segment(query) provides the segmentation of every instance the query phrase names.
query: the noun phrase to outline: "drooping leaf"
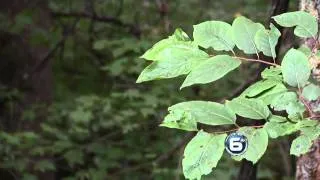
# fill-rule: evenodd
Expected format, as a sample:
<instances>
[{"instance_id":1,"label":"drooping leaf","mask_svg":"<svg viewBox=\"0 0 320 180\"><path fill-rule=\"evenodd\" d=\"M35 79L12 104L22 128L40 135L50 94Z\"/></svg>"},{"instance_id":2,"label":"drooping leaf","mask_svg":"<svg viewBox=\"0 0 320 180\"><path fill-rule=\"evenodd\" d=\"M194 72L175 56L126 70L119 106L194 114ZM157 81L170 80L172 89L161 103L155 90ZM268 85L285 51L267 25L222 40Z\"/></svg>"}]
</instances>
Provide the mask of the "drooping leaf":
<instances>
[{"instance_id":1,"label":"drooping leaf","mask_svg":"<svg viewBox=\"0 0 320 180\"><path fill-rule=\"evenodd\" d=\"M305 98L310 101L317 100L320 96L320 87L314 84L309 84L309 85L303 88L302 96Z\"/></svg>"},{"instance_id":2,"label":"drooping leaf","mask_svg":"<svg viewBox=\"0 0 320 180\"><path fill-rule=\"evenodd\" d=\"M223 50L228 51L232 51L235 45L232 39L231 34L231 27L232 26L227 23L219 21L206 21L194 26L193 38L195 43L205 48L207 48L211 47L216 50L219 51Z\"/></svg>"},{"instance_id":3,"label":"drooping leaf","mask_svg":"<svg viewBox=\"0 0 320 180\"><path fill-rule=\"evenodd\" d=\"M256 34L255 37L255 43L259 51L262 51L264 55L269 56L275 58L276 56L275 48L278 42L278 40L281 35L280 31L272 24L270 26L270 30L263 29L259 29Z\"/></svg>"},{"instance_id":4,"label":"drooping leaf","mask_svg":"<svg viewBox=\"0 0 320 180\"><path fill-rule=\"evenodd\" d=\"M159 79L171 78L186 74L187 74L195 67L200 63L207 59L208 59L208 55L204 52L200 50L196 47L190 44L183 43L167 46L159 55L159 60L155 61L145 68L141 73L137 80L137 83L141 83L141 82Z\"/></svg>"},{"instance_id":5,"label":"drooping leaf","mask_svg":"<svg viewBox=\"0 0 320 180\"><path fill-rule=\"evenodd\" d=\"M267 131L263 128L257 129L250 127L243 127L239 129L239 133L241 133L248 138L248 147L245 153L241 155L237 156L232 156L232 158L239 161L243 159L247 159L247 160L252 162L255 164L262 156L265 152L267 148L268 142L268 135Z\"/></svg>"},{"instance_id":6,"label":"drooping leaf","mask_svg":"<svg viewBox=\"0 0 320 180\"><path fill-rule=\"evenodd\" d=\"M264 28L262 24L252 22L251 20L246 18L246 17L241 16L236 18L233 22L232 27L232 33L233 39L236 45L239 49L244 51L247 54L257 54L259 51L255 43L254 38L256 34L256 32Z\"/></svg>"},{"instance_id":7,"label":"drooping leaf","mask_svg":"<svg viewBox=\"0 0 320 180\"><path fill-rule=\"evenodd\" d=\"M201 130L197 134L187 145L184 152L184 157L182 163L184 176L188 179L195 179L200 180L202 175L206 175L210 173L214 167L216 167L219 160L220 160L224 150L224 142L227 135L225 134L216 135L207 133Z\"/></svg>"},{"instance_id":8,"label":"drooping leaf","mask_svg":"<svg viewBox=\"0 0 320 180\"><path fill-rule=\"evenodd\" d=\"M241 96L252 97L256 96L267 90L271 89L272 88L278 84L279 84L279 82L271 80L261 80L263 81L259 81L248 87L241 95Z\"/></svg>"},{"instance_id":9,"label":"drooping leaf","mask_svg":"<svg viewBox=\"0 0 320 180\"><path fill-rule=\"evenodd\" d=\"M305 54L295 49L290 49L286 54L283 59L281 64L281 68L283 76L285 82L291 86L296 87L301 87L305 85L308 81L311 71L310 65L309 64L308 59Z\"/></svg>"},{"instance_id":10,"label":"drooping leaf","mask_svg":"<svg viewBox=\"0 0 320 180\"><path fill-rule=\"evenodd\" d=\"M189 123L190 122L194 121L210 125L221 125L234 124L236 117L234 113L226 107L224 105L217 103L213 102L199 101L190 101L186 102L182 102L172 106L168 109L170 113L175 113L177 110L179 115L183 113L188 115L181 116L177 116L174 118L179 117L181 117L180 121L184 122L188 121L184 118L188 118Z\"/></svg>"},{"instance_id":11,"label":"drooping leaf","mask_svg":"<svg viewBox=\"0 0 320 180\"><path fill-rule=\"evenodd\" d=\"M281 82L283 78L281 74L282 72L281 73L281 68L277 67L271 67L264 69L264 71L262 71L261 75L263 79L268 79L276 81L280 81Z\"/></svg>"},{"instance_id":12,"label":"drooping leaf","mask_svg":"<svg viewBox=\"0 0 320 180\"><path fill-rule=\"evenodd\" d=\"M184 48L184 44L186 44L186 46L190 45L192 43L189 37L188 36L182 29L178 28L179 29L176 29L173 35L168 37L169 38L164 39L153 45L153 47L146 51L141 57L147 60L151 60L154 61L164 59L168 57L169 56L170 58L170 53L173 52L171 53L175 52L175 50L180 48L182 49Z\"/></svg>"},{"instance_id":13,"label":"drooping leaf","mask_svg":"<svg viewBox=\"0 0 320 180\"><path fill-rule=\"evenodd\" d=\"M192 117L191 113L183 110L176 109L169 112L171 113L167 115L164 120L160 126L162 126L170 128L175 128L188 131L197 131L197 123L193 116Z\"/></svg>"},{"instance_id":14,"label":"drooping leaf","mask_svg":"<svg viewBox=\"0 0 320 180\"><path fill-rule=\"evenodd\" d=\"M203 84L212 82L217 80L221 78L231 71L238 67L241 63L242 62L238 60L231 57L227 55L217 55L204 61L190 72L190 73L186 78L181 87L182 88L193 85L194 84Z\"/></svg>"},{"instance_id":15,"label":"drooping leaf","mask_svg":"<svg viewBox=\"0 0 320 180\"><path fill-rule=\"evenodd\" d=\"M258 120L263 119L267 119L270 114L270 112L267 106L267 105L264 104L263 101L255 99L249 99L241 97L237 98L232 100L233 101L229 101L226 103L227 107L228 107L237 114L243 117L245 117Z\"/></svg>"},{"instance_id":16,"label":"drooping leaf","mask_svg":"<svg viewBox=\"0 0 320 180\"><path fill-rule=\"evenodd\" d=\"M274 100L275 99L280 95L287 91L287 88L282 84L277 84L276 86L262 94L263 95L258 96L257 99L259 99L263 101L266 105L270 105Z\"/></svg>"},{"instance_id":17,"label":"drooping leaf","mask_svg":"<svg viewBox=\"0 0 320 180\"><path fill-rule=\"evenodd\" d=\"M294 11L296 12L291 12L285 13L272 17L278 24L284 27L292 27L297 26L294 30L294 34L297 36L304 38L309 37L313 37L317 34L318 30L318 23L316 18L309 13L308 13L304 11Z\"/></svg>"}]
</instances>

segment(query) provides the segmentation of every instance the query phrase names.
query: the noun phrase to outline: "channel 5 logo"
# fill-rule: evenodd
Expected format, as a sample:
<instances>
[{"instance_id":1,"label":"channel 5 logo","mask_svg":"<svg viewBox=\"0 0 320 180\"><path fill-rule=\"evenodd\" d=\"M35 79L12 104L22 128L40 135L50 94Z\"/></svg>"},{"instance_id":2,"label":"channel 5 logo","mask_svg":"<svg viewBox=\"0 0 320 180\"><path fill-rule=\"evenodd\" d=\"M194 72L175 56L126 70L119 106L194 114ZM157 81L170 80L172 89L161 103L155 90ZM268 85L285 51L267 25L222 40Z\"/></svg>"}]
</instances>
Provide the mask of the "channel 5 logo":
<instances>
[{"instance_id":1,"label":"channel 5 logo","mask_svg":"<svg viewBox=\"0 0 320 180\"><path fill-rule=\"evenodd\" d=\"M225 141L225 148L228 153L232 155L237 156L242 154L246 152L248 145L248 141L246 137L242 134L238 132L235 132L228 135Z\"/></svg>"}]
</instances>

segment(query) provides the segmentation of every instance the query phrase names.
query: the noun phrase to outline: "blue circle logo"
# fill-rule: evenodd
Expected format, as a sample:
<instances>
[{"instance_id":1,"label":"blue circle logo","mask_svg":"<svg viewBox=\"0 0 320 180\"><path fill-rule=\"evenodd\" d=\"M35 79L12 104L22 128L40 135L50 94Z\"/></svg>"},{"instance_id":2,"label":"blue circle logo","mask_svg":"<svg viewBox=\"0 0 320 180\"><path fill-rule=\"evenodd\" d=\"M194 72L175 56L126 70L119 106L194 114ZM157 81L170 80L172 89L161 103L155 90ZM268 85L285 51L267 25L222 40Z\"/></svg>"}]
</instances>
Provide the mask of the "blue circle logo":
<instances>
[{"instance_id":1,"label":"blue circle logo","mask_svg":"<svg viewBox=\"0 0 320 180\"><path fill-rule=\"evenodd\" d=\"M225 148L228 153L235 156L240 155L246 152L248 145L248 141L246 137L242 134L238 132L235 132L228 135L225 141Z\"/></svg>"}]
</instances>

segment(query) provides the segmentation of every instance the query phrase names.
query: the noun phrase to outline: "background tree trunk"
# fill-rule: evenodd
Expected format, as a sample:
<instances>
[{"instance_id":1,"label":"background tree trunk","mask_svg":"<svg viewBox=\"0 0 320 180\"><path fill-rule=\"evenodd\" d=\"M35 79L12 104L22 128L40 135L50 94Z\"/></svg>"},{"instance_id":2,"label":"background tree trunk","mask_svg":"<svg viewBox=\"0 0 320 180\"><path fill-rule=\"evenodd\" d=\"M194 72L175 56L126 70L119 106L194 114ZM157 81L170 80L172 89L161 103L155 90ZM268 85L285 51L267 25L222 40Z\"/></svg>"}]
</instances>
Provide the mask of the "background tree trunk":
<instances>
[{"instance_id":1,"label":"background tree trunk","mask_svg":"<svg viewBox=\"0 0 320 180\"><path fill-rule=\"evenodd\" d=\"M297 161L296 168L296 179L299 180L319 180L320 178L320 139L316 139L318 140L315 140L310 150L307 154L300 156ZM301 0L300 3L300 9L309 12L313 15L318 19L318 23L319 25L320 9L320 0ZM312 39L304 39L302 43L306 45L312 49L318 49L318 42ZM312 76L316 78L314 79L318 82L320 82L320 79L318 78L319 74L318 74L320 67L318 66L314 66L312 72ZM317 104L313 104L316 106L310 106L312 107L316 107L320 102L318 99ZM316 120L320 120L320 119L316 119Z\"/></svg>"},{"instance_id":2,"label":"background tree trunk","mask_svg":"<svg viewBox=\"0 0 320 180\"><path fill-rule=\"evenodd\" d=\"M241 166L238 175L237 180L256 180L257 178L257 164L252 164L252 162L250 162L245 159L241 161ZM267 20L267 25L268 25L272 22L272 18L270 17L277 15L287 12L289 4L289 0L272 0L271 7L270 15L268 19ZM282 43L282 42L281 38L276 48L277 55L279 53L280 47ZM264 56L261 54L262 59L272 62L273 61L271 58ZM261 63L260 68L260 72L267 67ZM258 77L250 84L248 84L248 86L259 80L260 77ZM276 27L282 32L283 32L283 28L279 27ZM260 124L252 124L255 125L262 125ZM275 61L279 61L278 59ZM276 23L272 23L275 24L276 26ZM261 73L256 73L259 74Z\"/></svg>"}]
</instances>

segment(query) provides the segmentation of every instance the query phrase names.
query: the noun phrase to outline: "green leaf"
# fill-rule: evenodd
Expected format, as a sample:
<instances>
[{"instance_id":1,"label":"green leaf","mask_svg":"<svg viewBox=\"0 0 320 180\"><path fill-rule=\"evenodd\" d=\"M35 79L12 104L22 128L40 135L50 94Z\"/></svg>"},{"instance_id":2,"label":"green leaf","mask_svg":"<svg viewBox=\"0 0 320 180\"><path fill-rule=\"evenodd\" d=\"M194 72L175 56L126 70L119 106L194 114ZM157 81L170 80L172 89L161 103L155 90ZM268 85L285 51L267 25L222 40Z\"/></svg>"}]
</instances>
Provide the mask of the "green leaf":
<instances>
[{"instance_id":1,"label":"green leaf","mask_svg":"<svg viewBox=\"0 0 320 180\"><path fill-rule=\"evenodd\" d=\"M272 106L274 110L279 111L286 110L287 106L292 102L296 102L298 100L297 97L296 93L292 92L284 92L272 101L271 106Z\"/></svg>"},{"instance_id":2,"label":"green leaf","mask_svg":"<svg viewBox=\"0 0 320 180\"><path fill-rule=\"evenodd\" d=\"M173 40L182 41L191 41L190 37L180 28L177 28L172 36L168 37L171 38L175 39Z\"/></svg>"},{"instance_id":3,"label":"green leaf","mask_svg":"<svg viewBox=\"0 0 320 180\"><path fill-rule=\"evenodd\" d=\"M303 154L307 153L312 145L312 141L308 136L302 135L293 140L292 145L291 143L290 154L292 155L299 156Z\"/></svg>"},{"instance_id":4,"label":"green leaf","mask_svg":"<svg viewBox=\"0 0 320 180\"><path fill-rule=\"evenodd\" d=\"M271 122L275 122L280 123L285 122L288 120L284 117L275 115L272 115L268 120Z\"/></svg>"},{"instance_id":5,"label":"green leaf","mask_svg":"<svg viewBox=\"0 0 320 180\"><path fill-rule=\"evenodd\" d=\"M193 85L194 84L204 84L212 82L217 80L221 78L231 71L238 67L241 63L241 61L235 59L227 55L217 55L204 61L198 66L196 68L192 69L191 73L187 76L181 87L182 88Z\"/></svg>"},{"instance_id":6,"label":"green leaf","mask_svg":"<svg viewBox=\"0 0 320 180\"><path fill-rule=\"evenodd\" d=\"M295 101L297 102L290 102L286 108L286 112L287 112L289 118L291 119L293 117L303 117L303 114L305 111L306 110L304 105L299 101Z\"/></svg>"},{"instance_id":7,"label":"green leaf","mask_svg":"<svg viewBox=\"0 0 320 180\"><path fill-rule=\"evenodd\" d=\"M308 13L304 11L296 11L294 12L290 12L279 15L272 17L278 24L284 27L292 27L297 26L294 30L294 34L300 37L304 38L309 37L313 37L317 34L318 28L318 23L316 18L309 13Z\"/></svg>"},{"instance_id":8,"label":"green leaf","mask_svg":"<svg viewBox=\"0 0 320 180\"><path fill-rule=\"evenodd\" d=\"M256 96L267 90L271 89L272 88L278 84L279 84L279 82L271 80L261 80L263 81L259 81L248 87L241 95L241 96L252 97Z\"/></svg>"},{"instance_id":9,"label":"green leaf","mask_svg":"<svg viewBox=\"0 0 320 180\"><path fill-rule=\"evenodd\" d=\"M312 52L310 48L309 47L305 45L301 45L297 50L298 50L304 53L307 57L311 56Z\"/></svg>"},{"instance_id":10,"label":"green leaf","mask_svg":"<svg viewBox=\"0 0 320 180\"><path fill-rule=\"evenodd\" d=\"M207 48L211 47L216 50L219 51L224 50L229 51L233 51L233 49L235 45L232 39L231 34L231 27L232 26L227 23L219 21L207 21L194 26L194 33L193 31L194 42L199 45L205 48Z\"/></svg>"},{"instance_id":11,"label":"green leaf","mask_svg":"<svg viewBox=\"0 0 320 180\"><path fill-rule=\"evenodd\" d=\"M107 40L97 40L99 41L95 41L93 45L93 49L97 50L101 50L105 48L105 47L108 42Z\"/></svg>"},{"instance_id":12,"label":"green leaf","mask_svg":"<svg viewBox=\"0 0 320 180\"><path fill-rule=\"evenodd\" d=\"M191 113L183 110L176 109L169 112L171 113L167 115L164 120L160 126L171 128L174 128L189 131L197 131L197 123Z\"/></svg>"},{"instance_id":13,"label":"green leaf","mask_svg":"<svg viewBox=\"0 0 320 180\"><path fill-rule=\"evenodd\" d=\"M305 54L297 50L292 48L286 54L283 59L281 64L281 68L283 76L285 82L291 86L296 87L303 87L308 81L311 72L311 68L309 64L308 59Z\"/></svg>"},{"instance_id":14,"label":"green leaf","mask_svg":"<svg viewBox=\"0 0 320 180\"><path fill-rule=\"evenodd\" d=\"M32 174L26 173L24 174L23 175L22 180L38 180L37 176L36 176Z\"/></svg>"},{"instance_id":15,"label":"green leaf","mask_svg":"<svg viewBox=\"0 0 320 180\"><path fill-rule=\"evenodd\" d=\"M299 156L308 152L310 149L314 140L318 138L320 134L320 128L318 124L317 126L313 126L301 128L301 135L295 139L293 141L291 145L290 152L290 154L297 156Z\"/></svg>"},{"instance_id":16,"label":"green leaf","mask_svg":"<svg viewBox=\"0 0 320 180\"><path fill-rule=\"evenodd\" d=\"M63 157L67 160L68 164L72 167L74 167L74 165L80 165L84 163L84 155L82 150L80 149L74 149L70 150L63 155Z\"/></svg>"},{"instance_id":17,"label":"green leaf","mask_svg":"<svg viewBox=\"0 0 320 180\"><path fill-rule=\"evenodd\" d=\"M276 138L280 136L283 136L291 134L299 130L301 125L300 123L284 122L278 123L280 122L270 122L272 121L265 123L264 127L268 133L270 138Z\"/></svg>"},{"instance_id":18,"label":"green leaf","mask_svg":"<svg viewBox=\"0 0 320 180\"><path fill-rule=\"evenodd\" d=\"M263 79L268 79L276 81L280 81L281 82L283 78L281 74L282 72L281 73L281 68L279 67L271 67L264 69L264 71L262 71L261 75Z\"/></svg>"},{"instance_id":19,"label":"green leaf","mask_svg":"<svg viewBox=\"0 0 320 180\"><path fill-rule=\"evenodd\" d=\"M286 110L287 114L288 112L289 118L291 118L297 116L297 115L302 117L302 114L305 110L305 108L303 104L299 101L298 100L296 93L292 92L284 92L282 93L272 100L271 105L271 106L274 110L279 111Z\"/></svg>"},{"instance_id":20,"label":"green leaf","mask_svg":"<svg viewBox=\"0 0 320 180\"><path fill-rule=\"evenodd\" d=\"M249 54L258 54L258 50L255 43L254 38L256 34L256 32L262 29L263 31L264 27L259 23L255 23L245 17L241 16L236 18L233 22L232 27L232 33L233 39L236 45L239 49L244 51L244 53Z\"/></svg>"},{"instance_id":21,"label":"green leaf","mask_svg":"<svg viewBox=\"0 0 320 180\"><path fill-rule=\"evenodd\" d=\"M260 120L261 119L267 119L270 114L270 112L267 106L260 100L252 99L248 99L240 97L235 99L234 99L231 101L229 101L226 103L227 107L228 107L237 114L241 116L246 117L252 119Z\"/></svg>"},{"instance_id":22,"label":"green leaf","mask_svg":"<svg viewBox=\"0 0 320 180\"><path fill-rule=\"evenodd\" d=\"M137 83L159 79L171 78L186 74L187 74L195 67L200 63L209 58L209 56L204 52L200 50L196 47L190 44L184 43L180 43L168 46L162 51L160 52L164 52L159 54L159 59L148 66L143 70L137 80Z\"/></svg>"},{"instance_id":23,"label":"green leaf","mask_svg":"<svg viewBox=\"0 0 320 180\"><path fill-rule=\"evenodd\" d=\"M318 138L319 134L320 136L320 127L319 123L318 125L311 125L310 123L310 126L302 127L300 129L302 134L307 136L311 138L311 139L315 139ZM317 123L316 120L315 122Z\"/></svg>"},{"instance_id":24,"label":"green leaf","mask_svg":"<svg viewBox=\"0 0 320 180\"><path fill-rule=\"evenodd\" d=\"M310 101L317 100L320 96L320 87L314 84L309 84L309 85L303 88L302 96L305 98Z\"/></svg>"},{"instance_id":25,"label":"green leaf","mask_svg":"<svg viewBox=\"0 0 320 180\"><path fill-rule=\"evenodd\" d=\"M309 119L304 119L299 121L298 121L297 125L298 129L300 129L306 127L313 127L317 125L318 123L318 121Z\"/></svg>"},{"instance_id":26,"label":"green leaf","mask_svg":"<svg viewBox=\"0 0 320 180\"><path fill-rule=\"evenodd\" d=\"M206 175L212 172L212 168L216 167L218 162L221 158L224 150L224 142L227 135L225 134L216 135L207 133L201 130L187 145L184 152L184 157L182 163L184 176L188 179L196 179L200 180L202 175Z\"/></svg>"},{"instance_id":27,"label":"green leaf","mask_svg":"<svg viewBox=\"0 0 320 180\"><path fill-rule=\"evenodd\" d=\"M179 29L176 29L173 35L168 37L167 39L164 39L153 45L153 47L146 51L140 58L143 58L147 60L151 60L154 61L164 59L171 55L170 54L170 53L176 51L174 50L181 48L181 49L185 48L183 46L184 44L189 45L192 43L189 37L188 36L182 29L178 28ZM170 49L168 48L171 47Z\"/></svg>"},{"instance_id":28,"label":"green leaf","mask_svg":"<svg viewBox=\"0 0 320 180\"><path fill-rule=\"evenodd\" d=\"M226 107L224 105L217 103L213 102L199 101L189 101L187 102L183 102L172 106L168 109L170 113L170 114L180 114L180 116L176 116L175 118L180 117L180 121L184 122L188 121L189 123L193 121L199 122L204 124L213 125L221 125L234 124L234 123L236 119L236 115ZM171 116L165 118L171 118L172 115L169 115ZM189 119L184 119L187 118Z\"/></svg>"},{"instance_id":29,"label":"green leaf","mask_svg":"<svg viewBox=\"0 0 320 180\"><path fill-rule=\"evenodd\" d=\"M275 99L280 95L287 91L287 88L282 84L277 84L276 86L264 93L258 97L256 98L262 100L266 105L270 105L274 100Z\"/></svg>"},{"instance_id":30,"label":"green leaf","mask_svg":"<svg viewBox=\"0 0 320 180\"><path fill-rule=\"evenodd\" d=\"M34 166L34 169L40 171L40 172L53 171L56 169L54 164L52 164L54 163L47 160L41 160L37 162L36 162Z\"/></svg>"},{"instance_id":31,"label":"green leaf","mask_svg":"<svg viewBox=\"0 0 320 180\"><path fill-rule=\"evenodd\" d=\"M267 131L263 128L257 129L250 127L241 127L238 132L242 134L247 137L248 141L248 147L245 153L241 155L237 156L232 156L232 158L239 161L243 159L247 159L247 160L252 162L255 164L262 156L265 152L267 148L268 142L268 135Z\"/></svg>"},{"instance_id":32,"label":"green leaf","mask_svg":"<svg viewBox=\"0 0 320 180\"><path fill-rule=\"evenodd\" d=\"M259 51L262 51L264 55L273 57L274 59L276 56L275 48L278 42L278 40L281 35L280 31L272 24L270 26L270 30L263 29L259 29L256 34L255 37L255 43Z\"/></svg>"}]
</instances>

